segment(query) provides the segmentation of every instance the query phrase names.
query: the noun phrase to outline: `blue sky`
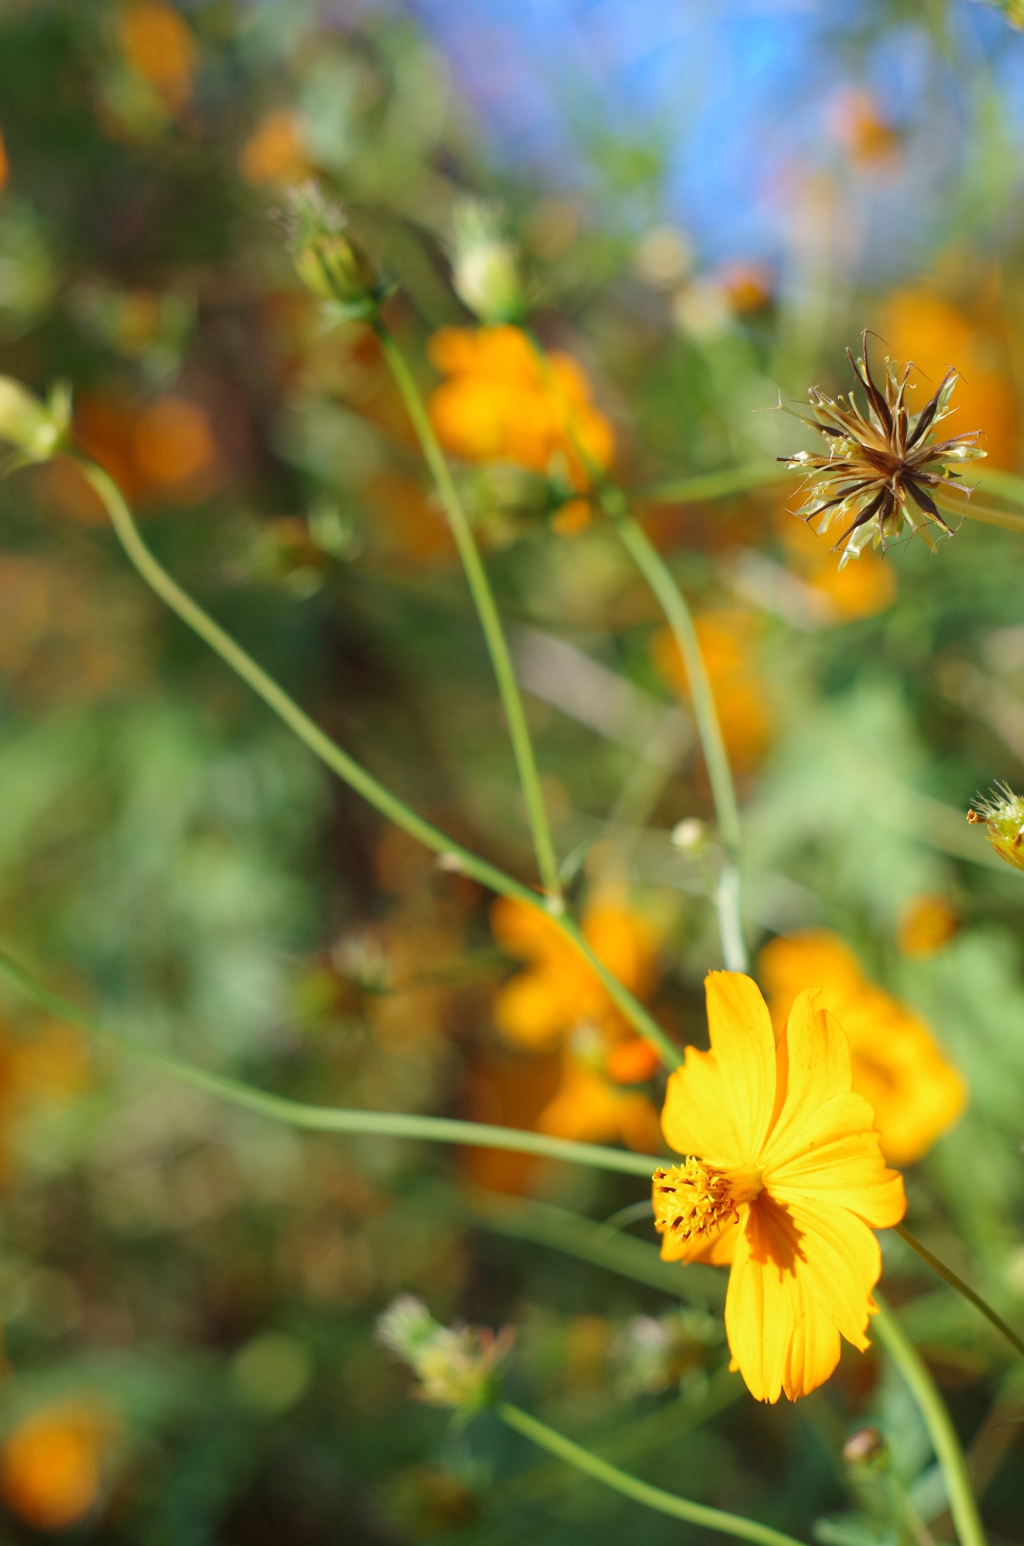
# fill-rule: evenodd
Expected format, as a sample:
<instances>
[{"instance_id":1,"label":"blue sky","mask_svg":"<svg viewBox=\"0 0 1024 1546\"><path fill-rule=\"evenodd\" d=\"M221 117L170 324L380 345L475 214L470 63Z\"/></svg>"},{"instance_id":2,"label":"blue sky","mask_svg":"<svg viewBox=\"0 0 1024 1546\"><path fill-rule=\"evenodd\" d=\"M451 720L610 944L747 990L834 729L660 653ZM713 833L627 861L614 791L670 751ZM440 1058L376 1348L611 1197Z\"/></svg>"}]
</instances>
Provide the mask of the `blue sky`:
<instances>
[{"instance_id":1,"label":"blue sky","mask_svg":"<svg viewBox=\"0 0 1024 1546\"><path fill-rule=\"evenodd\" d=\"M899 7L905 19L886 22L882 0L407 0L409 8L448 58L457 86L489 133L492 156L537 167L548 179L571 186L587 176L576 124L581 120L638 141L657 141L667 147L661 213L691 231L705 260L776 254L781 244L794 186L816 167L835 170L841 152L827 125L839 92L856 88L872 90L885 118L906 135L900 168L883 176L842 174L852 220L862 234L862 262L877 275L908 267L935 237L967 175L968 126L984 107L1002 154L1003 190L978 190L999 208L1000 219L1019 196L1014 167L1024 152L1024 37L977 0L954 0L945 54L925 23L926 2ZM990 237L992 210L976 214Z\"/></svg>"}]
</instances>

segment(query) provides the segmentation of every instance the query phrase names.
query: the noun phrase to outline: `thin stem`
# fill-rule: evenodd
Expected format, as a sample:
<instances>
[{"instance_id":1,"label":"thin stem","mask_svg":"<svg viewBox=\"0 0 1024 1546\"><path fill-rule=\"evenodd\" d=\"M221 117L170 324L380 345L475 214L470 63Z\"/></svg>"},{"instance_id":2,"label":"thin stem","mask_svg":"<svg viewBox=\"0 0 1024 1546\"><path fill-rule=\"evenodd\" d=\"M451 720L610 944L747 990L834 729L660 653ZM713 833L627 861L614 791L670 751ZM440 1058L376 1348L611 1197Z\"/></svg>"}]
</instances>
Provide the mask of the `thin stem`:
<instances>
[{"instance_id":1,"label":"thin stem","mask_svg":"<svg viewBox=\"0 0 1024 1546\"><path fill-rule=\"evenodd\" d=\"M644 1199L620 1208L605 1220L602 1227L610 1231L617 1231L626 1229L634 1223L653 1217L653 1202L649 1199Z\"/></svg>"},{"instance_id":2,"label":"thin stem","mask_svg":"<svg viewBox=\"0 0 1024 1546\"><path fill-rule=\"evenodd\" d=\"M463 1209L477 1226L514 1239L541 1245L636 1281L707 1310L722 1311L728 1279L718 1268L702 1263L679 1264L663 1261L657 1246L562 1208L533 1199L508 1197L478 1189L462 1198Z\"/></svg>"},{"instance_id":3,"label":"thin stem","mask_svg":"<svg viewBox=\"0 0 1024 1546\"><path fill-rule=\"evenodd\" d=\"M596 955L577 926L567 915L552 914L538 894L466 849L417 814L348 755L313 722L284 690L170 577L144 543L127 504L115 482L97 465L80 457L81 471L103 502L117 536L131 562L157 595L252 688L314 754L385 816L460 871L499 894L514 899L547 917L588 963L630 1024L653 1046L670 1069L682 1062L679 1050L645 1008Z\"/></svg>"},{"instance_id":4,"label":"thin stem","mask_svg":"<svg viewBox=\"0 0 1024 1546\"><path fill-rule=\"evenodd\" d=\"M800 1546L793 1538L767 1526L721 1510L692 1502L640 1480L565 1437L536 1418L510 1403L500 1402L495 1409L496 1414L505 1424L553 1455L620 1494L664 1514L764 1546Z\"/></svg>"},{"instance_id":5,"label":"thin stem","mask_svg":"<svg viewBox=\"0 0 1024 1546\"><path fill-rule=\"evenodd\" d=\"M1018 1353L1024 1356L1024 1341L974 1289L938 1258L910 1231L902 1224L893 1225L896 1234L949 1285L976 1307L985 1318L996 1328Z\"/></svg>"},{"instance_id":6,"label":"thin stem","mask_svg":"<svg viewBox=\"0 0 1024 1546\"><path fill-rule=\"evenodd\" d=\"M445 457L433 429L419 390L394 337L380 321L373 326L417 435L425 459L439 493L462 564L483 631L506 716L542 884L556 911L562 908L562 888L528 726L502 625L482 560Z\"/></svg>"},{"instance_id":7,"label":"thin stem","mask_svg":"<svg viewBox=\"0 0 1024 1546\"><path fill-rule=\"evenodd\" d=\"M944 1477L949 1508L962 1546L988 1546L969 1478L965 1458L946 1407L926 1367L916 1349L880 1293L876 1290L874 1296L878 1308L872 1323L881 1341L897 1365L921 1412Z\"/></svg>"},{"instance_id":8,"label":"thin stem","mask_svg":"<svg viewBox=\"0 0 1024 1546\"><path fill-rule=\"evenodd\" d=\"M767 485L793 476L793 471L776 463L759 461L711 473L679 479L672 479L629 491L631 498L646 502L680 504L705 501Z\"/></svg>"},{"instance_id":9,"label":"thin stem","mask_svg":"<svg viewBox=\"0 0 1024 1546\"><path fill-rule=\"evenodd\" d=\"M517 1151L647 1178L661 1161L654 1157L493 1125L419 1115L317 1106L289 1099L212 1072L160 1052L108 1028L73 1003L50 990L4 952L0 950L0 972L31 1001L61 1020L74 1022L120 1052L126 1053L181 1081L264 1116L308 1130L342 1133L361 1133Z\"/></svg>"},{"instance_id":10,"label":"thin stem","mask_svg":"<svg viewBox=\"0 0 1024 1546\"><path fill-rule=\"evenodd\" d=\"M1019 532L1024 530L1024 516L999 510L971 501L953 511L947 506L941 507L944 514L962 517L979 523Z\"/></svg>"},{"instance_id":11,"label":"thin stem","mask_svg":"<svg viewBox=\"0 0 1024 1546\"><path fill-rule=\"evenodd\" d=\"M667 565L638 523L627 514L622 494L608 487L603 501L626 548L660 602L685 665L696 723L708 771L720 836L729 856L720 876L716 903L723 954L727 970L745 972L748 964L741 923L739 863L741 836L738 807L727 753L705 663L689 608Z\"/></svg>"}]
</instances>

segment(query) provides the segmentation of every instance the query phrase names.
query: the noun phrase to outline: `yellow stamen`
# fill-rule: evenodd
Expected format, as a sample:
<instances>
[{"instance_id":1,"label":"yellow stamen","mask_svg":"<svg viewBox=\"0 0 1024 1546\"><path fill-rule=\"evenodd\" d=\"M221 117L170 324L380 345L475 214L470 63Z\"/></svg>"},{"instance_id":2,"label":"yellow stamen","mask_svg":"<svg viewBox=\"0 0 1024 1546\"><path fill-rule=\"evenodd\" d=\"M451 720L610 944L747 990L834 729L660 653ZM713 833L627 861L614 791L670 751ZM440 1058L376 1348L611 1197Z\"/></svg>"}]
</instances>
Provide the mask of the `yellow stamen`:
<instances>
[{"instance_id":1,"label":"yellow stamen","mask_svg":"<svg viewBox=\"0 0 1024 1546\"><path fill-rule=\"evenodd\" d=\"M657 1169L653 1178L653 1199L656 1229L661 1233L671 1232L685 1241L706 1241L739 1217L738 1206L755 1199L762 1189L760 1172L753 1166L725 1172L692 1157L683 1163Z\"/></svg>"}]
</instances>

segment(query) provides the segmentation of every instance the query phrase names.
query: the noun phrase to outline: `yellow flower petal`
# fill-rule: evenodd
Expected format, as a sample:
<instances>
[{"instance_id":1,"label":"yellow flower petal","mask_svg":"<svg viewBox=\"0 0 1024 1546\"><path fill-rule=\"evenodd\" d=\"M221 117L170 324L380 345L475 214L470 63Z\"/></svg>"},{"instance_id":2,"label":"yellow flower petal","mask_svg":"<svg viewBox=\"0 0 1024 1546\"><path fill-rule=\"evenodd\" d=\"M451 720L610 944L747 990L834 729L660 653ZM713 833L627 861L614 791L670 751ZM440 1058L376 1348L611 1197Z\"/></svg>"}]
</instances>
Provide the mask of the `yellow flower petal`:
<instances>
[{"instance_id":1,"label":"yellow flower petal","mask_svg":"<svg viewBox=\"0 0 1024 1546\"><path fill-rule=\"evenodd\" d=\"M753 980L739 973L712 972L705 982L711 1053L688 1049L684 1066L670 1077L662 1120L666 1141L679 1152L698 1155L710 1164L730 1168L755 1163L771 1116L775 1093L775 1045L769 1013Z\"/></svg>"},{"instance_id":2,"label":"yellow flower petal","mask_svg":"<svg viewBox=\"0 0 1024 1546\"><path fill-rule=\"evenodd\" d=\"M783 1390L793 1400L826 1381L839 1360L840 1336L834 1321L817 1306L807 1278L796 1271L796 1232L784 1212L760 1201L751 1210L733 1259L725 1308L725 1323L733 1361L756 1399L775 1403Z\"/></svg>"},{"instance_id":3,"label":"yellow flower petal","mask_svg":"<svg viewBox=\"0 0 1024 1546\"><path fill-rule=\"evenodd\" d=\"M762 1155L762 1166L766 1170L776 1158L804 1145L803 1128L833 1095L851 1090L850 1052L846 1036L833 1016L819 1006L819 994L814 990L803 990L795 1000L777 1048L776 1114Z\"/></svg>"}]
</instances>

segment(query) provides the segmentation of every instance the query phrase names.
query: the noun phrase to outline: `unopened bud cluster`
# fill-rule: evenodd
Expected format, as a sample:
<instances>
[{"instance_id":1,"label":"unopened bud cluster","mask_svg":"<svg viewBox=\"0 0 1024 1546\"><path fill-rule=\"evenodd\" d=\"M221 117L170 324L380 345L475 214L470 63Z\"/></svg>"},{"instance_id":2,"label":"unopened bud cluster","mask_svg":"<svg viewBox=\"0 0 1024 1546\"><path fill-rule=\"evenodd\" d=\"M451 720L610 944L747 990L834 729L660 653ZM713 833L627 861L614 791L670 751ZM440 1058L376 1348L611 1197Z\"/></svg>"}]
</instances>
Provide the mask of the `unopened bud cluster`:
<instances>
[{"instance_id":1,"label":"unopened bud cluster","mask_svg":"<svg viewBox=\"0 0 1024 1546\"><path fill-rule=\"evenodd\" d=\"M68 442L71 417L70 389L64 384L55 385L44 403L13 377L0 376L0 442L5 442L15 449L8 466L45 462L61 452Z\"/></svg>"},{"instance_id":2,"label":"unopened bud cluster","mask_svg":"<svg viewBox=\"0 0 1024 1546\"><path fill-rule=\"evenodd\" d=\"M339 207L328 202L317 184L310 182L291 190L289 195L288 232L296 270L301 280L314 295L329 303L341 320L373 320L390 290L380 279L370 259L347 229L347 217Z\"/></svg>"},{"instance_id":3,"label":"unopened bud cluster","mask_svg":"<svg viewBox=\"0 0 1024 1546\"><path fill-rule=\"evenodd\" d=\"M1024 870L1024 797L1018 796L1004 783L996 786L990 798L977 803L977 807L968 812L968 821L974 824L984 823L990 843L998 855L1013 867Z\"/></svg>"},{"instance_id":4,"label":"unopened bud cluster","mask_svg":"<svg viewBox=\"0 0 1024 1546\"><path fill-rule=\"evenodd\" d=\"M407 1363L419 1380L418 1398L429 1404L453 1408L466 1417L493 1403L497 1393L496 1367L509 1352L514 1340L513 1328L504 1328L497 1336L490 1329L462 1326L446 1327L435 1321L422 1301L411 1295L400 1295L377 1321L377 1339Z\"/></svg>"}]
</instances>

